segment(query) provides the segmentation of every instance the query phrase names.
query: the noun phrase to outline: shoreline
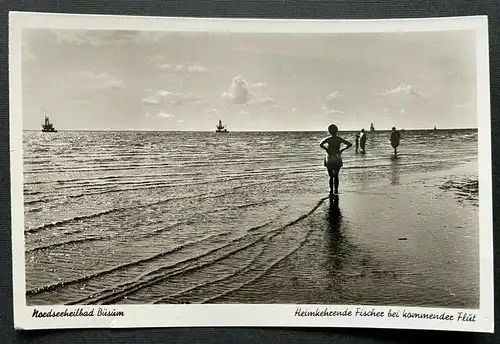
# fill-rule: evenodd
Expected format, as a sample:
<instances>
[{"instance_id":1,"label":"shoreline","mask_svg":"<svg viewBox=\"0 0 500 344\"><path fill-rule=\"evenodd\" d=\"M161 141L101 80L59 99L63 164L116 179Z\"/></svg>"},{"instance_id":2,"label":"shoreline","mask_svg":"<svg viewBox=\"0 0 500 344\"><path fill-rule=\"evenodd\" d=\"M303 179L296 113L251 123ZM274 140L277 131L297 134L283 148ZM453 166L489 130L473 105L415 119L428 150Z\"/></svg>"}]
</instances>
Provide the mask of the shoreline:
<instances>
[{"instance_id":1,"label":"shoreline","mask_svg":"<svg viewBox=\"0 0 500 344\"><path fill-rule=\"evenodd\" d=\"M464 204L449 196L448 191L439 188L443 180L473 174L476 164L472 162L449 169L401 177L405 181L395 185L372 187L368 190L341 192L338 205L326 201L307 219L294 225L311 232L307 242L294 253L243 290L236 290L223 297L217 299L215 303L278 303L376 305L431 307L456 307L479 308L479 224L478 209L472 204Z\"/></svg>"}]
</instances>

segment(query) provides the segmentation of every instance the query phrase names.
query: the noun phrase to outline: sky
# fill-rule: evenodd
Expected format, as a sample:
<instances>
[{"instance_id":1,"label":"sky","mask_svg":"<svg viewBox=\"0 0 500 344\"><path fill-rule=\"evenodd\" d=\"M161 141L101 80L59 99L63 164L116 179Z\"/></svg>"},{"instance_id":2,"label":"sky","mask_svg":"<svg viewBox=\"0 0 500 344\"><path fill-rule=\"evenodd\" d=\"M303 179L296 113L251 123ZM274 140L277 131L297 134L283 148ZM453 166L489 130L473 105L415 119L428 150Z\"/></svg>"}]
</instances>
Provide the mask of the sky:
<instances>
[{"instance_id":1,"label":"sky","mask_svg":"<svg viewBox=\"0 0 500 344\"><path fill-rule=\"evenodd\" d=\"M368 129L372 121L376 129L403 128L477 128L476 93L476 69L474 33L466 31L357 34L276 34L218 33L25 29L22 34L23 126L25 130L40 130L45 110L58 130L177 130L212 131L220 118L230 131L324 131L333 122L342 130Z\"/></svg>"}]
</instances>

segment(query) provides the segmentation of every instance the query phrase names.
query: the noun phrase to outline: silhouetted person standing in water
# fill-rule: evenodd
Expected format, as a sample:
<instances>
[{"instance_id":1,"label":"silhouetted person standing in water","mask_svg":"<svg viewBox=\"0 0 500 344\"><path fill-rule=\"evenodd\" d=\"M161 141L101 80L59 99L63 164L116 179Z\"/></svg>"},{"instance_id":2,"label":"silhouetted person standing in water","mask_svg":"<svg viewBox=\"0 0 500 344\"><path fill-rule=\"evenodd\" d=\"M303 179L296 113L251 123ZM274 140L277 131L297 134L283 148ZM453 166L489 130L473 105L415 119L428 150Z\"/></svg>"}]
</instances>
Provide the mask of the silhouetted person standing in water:
<instances>
[{"instance_id":1,"label":"silhouetted person standing in water","mask_svg":"<svg viewBox=\"0 0 500 344\"><path fill-rule=\"evenodd\" d=\"M396 129L395 127L392 127L391 137L390 138L391 146L393 147L394 151L394 155L397 155L397 147L399 146L400 142L400 134Z\"/></svg>"},{"instance_id":2,"label":"silhouetted person standing in water","mask_svg":"<svg viewBox=\"0 0 500 344\"><path fill-rule=\"evenodd\" d=\"M340 170L343 165L341 154L344 150L348 149L353 146L350 142L338 136L337 135L338 129L336 125L333 124L328 127L328 130L331 136L326 138L320 143L320 147L324 149L328 153L324 160L324 165L328 171L329 177L330 195L332 195L333 191L338 195L339 179L339 174ZM347 147L340 149L341 144L345 144ZM335 185L335 189L333 188Z\"/></svg>"},{"instance_id":3,"label":"silhouetted person standing in water","mask_svg":"<svg viewBox=\"0 0 500 344\"><path fill-rule=\"evenodd\" d=\"M356 134L355 139L355 150L356 154L358 153L359 145L359 136L360 138L359 134Z\"/></svg>"},{"instance_id":4,"label":"silhouetted person standing in water","mask_svg":"<svg viewBox=\"0 0 500 344\"><path fill-rule=\"evenodd\" d=\"M365 153L366 138L367 140L366 134L364 129L361 130L360 139L360 146L362 153Z\"/></svg>"}]
</instances>

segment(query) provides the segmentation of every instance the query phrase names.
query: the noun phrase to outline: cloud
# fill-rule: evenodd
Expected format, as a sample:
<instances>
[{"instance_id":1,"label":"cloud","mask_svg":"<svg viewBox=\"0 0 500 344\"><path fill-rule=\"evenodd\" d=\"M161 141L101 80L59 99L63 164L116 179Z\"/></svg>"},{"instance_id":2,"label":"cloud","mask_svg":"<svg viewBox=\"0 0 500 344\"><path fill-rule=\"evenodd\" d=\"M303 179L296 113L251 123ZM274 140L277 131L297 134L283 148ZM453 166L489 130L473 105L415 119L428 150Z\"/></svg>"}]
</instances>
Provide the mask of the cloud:
<instances>
[{"instance_id":1,"label":"cloud","mask_svg":"<svg viewBox=\"0 0 500 344\"><path fill-rule=\"evenodd\" d=\"M123 90L125 89L125 87L124 83L120 80L115 79L111 79L106 81L106 85L104 85L108 88Z\"/></svg>"},{"instance_id":2,"label":"cloud","mask_svg":"<svg viewBox=\"0 0 500 344\"><path fill-rule=\"evenodd\" d=\"M323 113L330 114L344 114L344 112L340 110L331 108L327 107L329 106L324 105L320 108L325 112Z\"/></svg>"},{"instance_id":3,"label":"cloud","mask_svg":"<svg viewBox=\"0 0 500 344\"><path fill-rule=\"evenodd\" d=\"M184 120L183 119L179 119L175 121L178 123L184 123Z\"/></svg>"},{"instance_id":4,"label":"cloud","mask_svg":"<svg viewBox=\"0 0 500 344\"><path fill-rule=\"evenodd\" d=\"M275 99L270 97L263 97L265 98L261 98L255 99L250 101L249 104L266 105L271 105L275 104Z\"/></svg>"},{"instance_id":5,"label":"cloud","mask_svg":"<svg viewBox=\"0 0 500 344\"><path fill-rule=\"evenodd\" d=\"M210 108L205 111L209 114L213 114L218 115L219 113L219 111L218 110L213 108Z\"/></svg>"},{"instance_id":6,"label":"cloud","mask_svg":"<svg viewBox=\"0 0 500 344\"><path fill-rule=\"evenodd\" d=\"M262 88L270 86L265 82L255 82L251 84L251 87L254 88Z\"/></svg>"},{"instance_id":7,"label":"cloud","mask_svg":"<svg viewBox=\"0 0 500 344\"><path fill-rule=\"evenodd\" d=\"M166 58L162 55L153 55L151 56L146 56L145 59L153 62L158 62L166 60L164 59Z\"/></svg>"},{"instance_id":8,"label":"cloud","mask_svg":"<svg viewBox=\"0 0 500 344\"><path fill-rule=\"evenodd\" d=\"M187 103L194 103L203 100L203 97L198 96L192 93L185 94L181 93L168 91L164 90L157 90L157 91L141 100L143 104L150 105L161 105L168 104L172 105L179 106L183 105ZM151 93L153 91L147 90Z\"/></svg>"},{"instance_id":9,"label":"cloud","mask_svg":"<svg viewBox=\"0 0 500 344\"><path fill-rule=\"evenodd\" d=\"M173 64L166 62L164 62L158 65L158 68L164 71L168 71L174 74L187 74L191 75L196 74L203 74L211 71L211 69L198 63L194 63L189 61L179 64Z\"/></svg>"},{"instance_id":10,"label":"cloud","mask_svg":"<svg viewBox=\"0 0 500 344\"><path fill-rule=\"evenodd\" d=\"M334 91L327 95L325 99L328 101L332 101L338 98L343 96L344 95L340 92L338 91Z\"/></svg>"},{"instance_id":11,"label":"cloud","mask_svg":"<svg viewBox=\"0 0 500 344\"><path fill-rule=\"evenodd\" d=\"M158 67L162 70L170 70L174 67L170 64L168 63L164 63L162 64Z\"/></svg>"},{"instance_id":12,"label":"cloud","mask_svg":"<svg viewBox=\"0 0 500 344\"><path fill-rule=\"evenodd\" d=\"M473 102L467 102L465 103L457 104L452 107L454 108L468 108L473 106L476 104Z\"/></svg>"},{"instance_id":13,"label":"cloud","mask_svg":"<svg viewBox=\"0 0 500 344\"><path fill-rule=\"evenodd\" d=\"M162 111L158 114L158 118L159 117L163 119L170 119L174 118L174 115L163 111Z\"/></svg>"},{"instance_id":14,"label":"cloud","mask_svg":"<svg viewBox=\"0 0 500 344\"><path fill-rule=\"evenodd\" d=\"M229 87L228 91L221 94L222 98L230 102L235 104L250 105L275 105L276 102L274 98L265 96L258 98L251 88L255 88L259 89L268 86L268 84L264 82L255 82L250 85L242 76L238 75L239 76L234 77Z\"/></svg>"},{"instance_id":15,"label":"cloud","mask_svg":"<svg viewBox=\"0 0 500 344\"><path fill-rule=\"evenodd\" d=\"M94 82L93 86L97 88L112 89L125 90L125 85L121 80L109 73L103 72L97 72L89 70L84 70L76 72L70 73L70 75L80 78L93 81Z\"/></svg>"},{"instance_id":16,"label":"cloud","mask_svg":"<svg viewBox=\"0 0 500 344\"><path fill-rule=\"evenodd\" d=\"M229 92L225 92L220 96L224 99L236 104L246 104L253 98L253 94L249 88L247 81L241 76L237 76L233 79L228 91Z\"/></svg>"},{"instance_id":17,"label":"cloud","mask_svg":"<svg viewBox=\"0 0 500 344\"><path fill-rule=\"evenodd\" d=\"M301 112L300 111L298 108L294 107L293 109L292 107L292 112L295 113Z\"/></svg>"},{"instance_id":18,"label":"cloud","mask_svg":"<svg viewBox=\"0 0 500 344\"><path fill-rule=\"evenodd\" d=\"M410 96L414 96L418 97L423 96L423 94L415 90L413 86L409 84L402 83L393 89L388 90L381 94L387 96L400 94Z\"/></svg>"},{"instance_id":19,"label":"cloud","mask_svg":"<svg viewBox=\"0 0 500 344\"><path fill-rule=\"evenodd\" d=\"M144 98L141 100L143 104L152 105L160 105L161 103L161 101L160 100L149 97L148 98Z\"/></svg>"},{"instance_id":20,"label":"cloud","mask_svg":"<svg viewBox=\"0 0 500 344\"><path fill-rule=\"evenodd\" d=\"M57 43L59 44L86 45L97 47L105 45L121 45L129 43L136 43L139 35L138 31L118 30L86 30L56 29L51 31L56 35Z\"/></svg>"},{"instance_id":21,"label":"cloud","mask_svg":"<svg viewBox=\"0 0 500 344\"><path fill-rule=\"evenodd\" d=\"M329 114L344 114L344 112L340 110L333 109L330 109L326 110L326 113Z\"/></svg>"},{"instance_id":22,"label":"cloud","mask_svg":"<svg viewBox=\"0 0 500 344\"><path fill-rule=\"evenodd\" d=\"M73 104L82 104L86 105L88 104L92 104L92 102L88 100L84 100L72 99L73 100L69 100L68 103Z\"/></svg>"}]
</instances>

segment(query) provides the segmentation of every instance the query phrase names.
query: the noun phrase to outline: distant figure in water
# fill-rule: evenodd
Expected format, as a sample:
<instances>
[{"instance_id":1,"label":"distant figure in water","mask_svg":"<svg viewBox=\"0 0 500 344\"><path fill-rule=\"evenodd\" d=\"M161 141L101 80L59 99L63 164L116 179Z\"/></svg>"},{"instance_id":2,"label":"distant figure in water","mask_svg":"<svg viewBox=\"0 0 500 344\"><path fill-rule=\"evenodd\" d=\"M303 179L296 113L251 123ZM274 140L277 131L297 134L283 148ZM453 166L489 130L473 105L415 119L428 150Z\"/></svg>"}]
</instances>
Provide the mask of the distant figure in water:
<instances>
[{"instance_id":1,"label":"distant figure in water","mask_svg":"<svg viewBox=\"0 0 500 344\"><path fill-rule=\"evenodd\" d=\"M355 150L356 154L358 154L359 144L359 138L360 138L359 134L356 134L355 141Z\"/></svg>"},{"instance_id":2,"label":"distant figure in water","mask_svg":"<svg viewBox=\"0 0 500 344\"><path fill-rule=\"evenodd\" d=\"M366 153L365 152L366 138L367 140L366 134L364 129L361 129L360 140L360 146L362 153Z\"/></svg>"},{"instance_id":3,"label":"distant figure in water","mask_svg":"<svg viewBox=\"0 0 500 344\"><path fill-rule=\"evenodd\" d=\"M390 138L391 146L393 147L394 151L394 155L397 155L397 147L399 146L400 142L400 134L396 129L395 127L392 127L391 137Z\"/></svg>"},{"instance_id":4,"label":"distant figure in water","mask_svg":"<svg viewBox=\"0 0 500 344\"><path fill-rule=\"evenodd\" d=\"M324 165L327 169L329 176L330 195L334 194L332 193L338 194L339 182L339 174L340 170L343 165L341 155L343 151L352 147L352 144L348 141L338 136L337 137L338 127L333 124L328 127L328 130L331 136L326 138L320 143L320 147L324 149L328 153L324 160ZM340 149L341 144L345 144L347 147Z\"/></svg>"}]
</instances>

